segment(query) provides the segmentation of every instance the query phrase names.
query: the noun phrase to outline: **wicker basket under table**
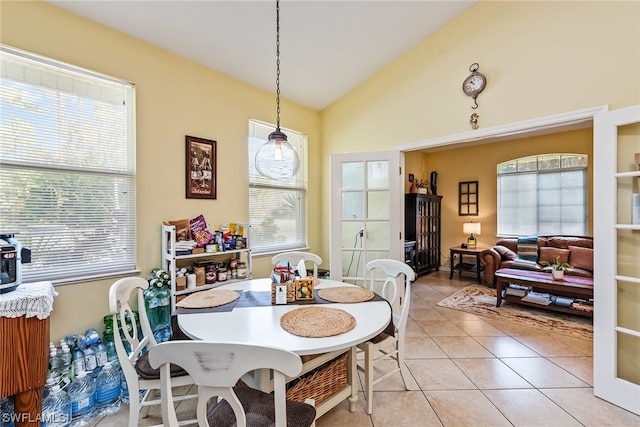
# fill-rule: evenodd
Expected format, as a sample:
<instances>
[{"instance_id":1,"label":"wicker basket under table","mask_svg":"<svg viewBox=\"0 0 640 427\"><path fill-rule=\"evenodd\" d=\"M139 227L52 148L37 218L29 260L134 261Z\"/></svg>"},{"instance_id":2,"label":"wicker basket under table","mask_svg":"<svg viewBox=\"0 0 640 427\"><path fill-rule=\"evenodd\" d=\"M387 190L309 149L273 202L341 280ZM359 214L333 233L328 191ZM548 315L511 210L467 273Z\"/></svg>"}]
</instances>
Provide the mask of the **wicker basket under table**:
<instances>
[{"instance_id":1,"label":"wicker basket under table","mask_svg":"<svg viewBox=\"0 0 640 427\"><path fill-rule=\"evenodd\" d=\"M342 389L347 385L348 373L348 359L349 353L347 352L309 372L297 379L289 383L286 394L286 398L294 401L303 402L307 399L311 398L315 400L316 406Z\"/></svg>"}]
</instances>

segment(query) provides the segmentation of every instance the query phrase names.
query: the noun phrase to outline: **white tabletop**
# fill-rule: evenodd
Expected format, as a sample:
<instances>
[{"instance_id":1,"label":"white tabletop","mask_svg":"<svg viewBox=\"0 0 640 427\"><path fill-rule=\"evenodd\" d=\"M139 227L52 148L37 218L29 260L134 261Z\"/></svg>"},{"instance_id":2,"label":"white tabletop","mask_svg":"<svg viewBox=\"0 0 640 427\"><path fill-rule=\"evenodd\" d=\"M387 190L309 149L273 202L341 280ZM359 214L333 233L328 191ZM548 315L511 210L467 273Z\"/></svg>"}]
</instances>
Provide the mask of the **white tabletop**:
<instances>
[{"instance_id":1,"label":"white tabletop","mask_svg":"<svg viewBox=\"0 0 640 427\"><path fill-rule=\"evenodd\" d=\"M350 313L356 320L356 325L352 330L336 336L320 338L307 338L294 335L284 330L280 325L280 318L284 313L304 306L296 304L251 307L235 307L232 311L189 314L178 314L177 319L180 327L186 335L194 339L218 342L246 343L256 345L275 346L289 350L301 356L322 353L344 349L365 341L375 336L385 329L391 319L391 310L387 301L371 301L360 303L330 303L327 307L338 308ZM217 288L242 291L271 291L271 279L253 279L245 281L235 282ZM351 285L342 282L325 279L320 279L320 283L316 286L316 290L328 287Z\"/></svg>"}]
</instances>

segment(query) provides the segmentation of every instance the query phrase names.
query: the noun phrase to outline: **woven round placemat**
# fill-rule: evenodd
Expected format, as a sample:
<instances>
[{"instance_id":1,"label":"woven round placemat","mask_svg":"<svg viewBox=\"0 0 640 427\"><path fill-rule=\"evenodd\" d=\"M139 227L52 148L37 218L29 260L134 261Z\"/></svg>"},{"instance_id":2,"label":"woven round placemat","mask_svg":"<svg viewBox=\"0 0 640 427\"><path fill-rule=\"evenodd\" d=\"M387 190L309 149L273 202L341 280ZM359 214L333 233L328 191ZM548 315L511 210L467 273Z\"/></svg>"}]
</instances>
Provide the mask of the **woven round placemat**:
<instances>
[{"instance_id":1,"label":"woven round placemat","mask_svg":"<svg viewBox=\"0 0 640 427\"><path fill-rule=\"evenodd\" d=\"M190 295L176 303L176 307L187 308L210 308L220 306L234 301L239 298L240 294L234 290L222 289L211 289L209 290L197 292Z\"/></svg>"},{"instance_id":2,"label":"woven round placemat","mask_svg":"<svg viewBox=\"0 0 640 427\"><path fill-rule=\"evenodd\" d=\"M336 287L326 288L318 290L318 296L327 301L339 303L355 303L368 301L374 298L374 292L368 289L356 286L340 286Z\"/></svg>"},{"instance_id":3,"label":"woven round placemat","mask_svg":"<svg viewBox=\"0 0 640 427\"><path fill-rule=\"evenodd\" d=\"M355 319L352 315L341 309L313 306L294 309L284 314L281 318L280 323L283 329L297 336L316 338L334 336L347 332L355 327Z\"/></svg>"}]
</instances>

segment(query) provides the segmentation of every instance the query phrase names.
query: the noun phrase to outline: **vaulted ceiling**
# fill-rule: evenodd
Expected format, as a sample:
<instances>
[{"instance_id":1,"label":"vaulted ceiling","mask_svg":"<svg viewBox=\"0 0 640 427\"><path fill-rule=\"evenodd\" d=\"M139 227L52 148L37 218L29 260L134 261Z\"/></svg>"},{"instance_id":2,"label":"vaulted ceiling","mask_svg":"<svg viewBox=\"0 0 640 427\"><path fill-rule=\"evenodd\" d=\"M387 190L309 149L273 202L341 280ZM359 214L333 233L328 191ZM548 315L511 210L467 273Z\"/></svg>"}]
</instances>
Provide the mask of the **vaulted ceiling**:
<instances>
[{"instance_id":1,"label":"vaulted ceiling","mask_svg":"<svg viewBox=\"0 0 640 427\"><path fill-rule=\"evenodd\" d=\"M456 17L475 4L477 0L459 1L403 0L280 0L280 51L281 64L280 87L282 96L297 103L318 110L322 110ZM276 0L178 1L133 0L115 1L93 0L79 1L49 0L51 4L142 40L262 89L275 92L276 64Z\"/></svg>"}]
</instances>

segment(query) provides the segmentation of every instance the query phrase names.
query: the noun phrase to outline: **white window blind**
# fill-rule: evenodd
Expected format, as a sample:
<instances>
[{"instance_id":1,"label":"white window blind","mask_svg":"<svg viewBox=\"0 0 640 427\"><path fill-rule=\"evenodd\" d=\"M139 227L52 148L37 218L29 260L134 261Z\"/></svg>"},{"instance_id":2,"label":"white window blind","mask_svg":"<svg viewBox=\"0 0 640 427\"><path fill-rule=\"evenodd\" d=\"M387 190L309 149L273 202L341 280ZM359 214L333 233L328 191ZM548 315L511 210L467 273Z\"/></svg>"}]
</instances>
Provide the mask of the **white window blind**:
<instances>
[{"instance_id":1,"label":"white window blind","mask_svg":"<svg viewBox=\"0 0 640 427\"><path fill-rule=\"evenodd\" d=\"M0 230L20 233L15 237L32 251L31 264L23 264L23 282L48 280L59 283L114 275L135 269L135 89L132 84L8 47L2 45L0 61L0 117Z\"/></svg>"},{"instance_id":2,"label":"white window blind","mask_svg":"<svg viewBox=\"0 0 640 427\"><path fill-rule=\"evenodd\" d=\"M288 179L275 180L260 175L255 168L255 155L260 148L267 140L269 134L275 130L276 126L250 119L249 124L248 151L249 175L249 217L251 226L252 246L252 252L256 254L303 248L307 246L306 239L306 225L307 221L306 206L306 148L307 140L306 135L287 129L281 129L288 137L288 141L296 150L300 158L300 166L296 175Z\"/></svg>"},{"instance_id":3,"label":"white window blind","mask_svg":"<svg viewBox=\"0 0 640 427\"><path fill-rule=\"evenodd\" d=\"M548 235L585 235L587 230L587 156L579 154L550 154L517 159L502 163L498 167L498 235L505 236Z\"/></svg>"}]
</instances>

